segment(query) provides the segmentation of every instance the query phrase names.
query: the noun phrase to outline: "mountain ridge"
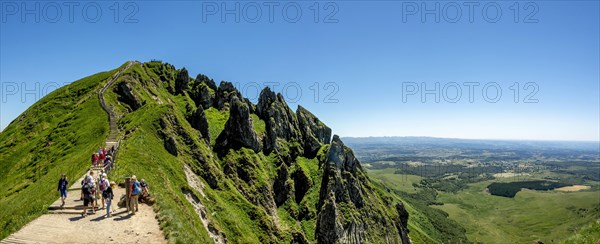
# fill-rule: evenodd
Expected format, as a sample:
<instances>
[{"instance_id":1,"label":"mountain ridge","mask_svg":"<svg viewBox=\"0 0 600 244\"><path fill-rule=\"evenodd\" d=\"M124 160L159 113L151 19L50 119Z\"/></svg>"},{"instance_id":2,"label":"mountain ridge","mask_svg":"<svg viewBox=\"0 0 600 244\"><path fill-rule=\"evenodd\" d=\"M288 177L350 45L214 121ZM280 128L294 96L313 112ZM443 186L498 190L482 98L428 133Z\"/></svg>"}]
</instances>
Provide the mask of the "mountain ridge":
<instances>
[{"instance_id":1,"label":"mountain ridge","mask_svg":"<svg viewBox=\"0 0 600 244\"><path fill-rule=\"evenodd\" d=\"M152 184L157 203L154 208L167 239L174 242L208 242L217 241L277 243L283 242L300 243L360 243L367 242L408 243L408 213L399 199L390 196L381 186L372 183L350 150L336 135L331 141L332 130L306 109L300 106L294 111L290 109L282 95L265 88L255 105L242 95L231 83L223 81L217 87L213 80L201 74L192 79L185 68L177 69L170 64L154 61L143 63L132 63L104 93L105 102L112 108L122 143L119 166L113 173L120 182L125 176L133 174L144 177ZM0 144L0 153L19 149L7 139L9 133L2 132ZM98 82L94 88L73 95L74 101L79 97L91 97L108 78L108 74ZM108 133L108 119L105 114L97 122L96 127L105 129L103 135ZM26 222L14 223L0 218L4 225L13 229L1 234L6 235ZM201 184L190 182L189 170L199 177ZM80 84L76 82L56 92L61 93ZM77 127L69 127L68 133L81 133ZM72 110L72 116L84 116L83 112ZM43 178L50 182L53 173L46 173ZM9 131L21 130L11 123ZM19 210L6 209L6 213L19 213ZM15 194L12 200L24 198L21 194ZM84 164L78 161L77 168L85 169ZM52 164L47 166L57 172L57 166ZM42 99L39 104L52 102ZM99 106L97 97L92 102ZM12 155L17 161L20 155ZM36 211L32 217L44 211Z\"/></svg>"}]
</instances>

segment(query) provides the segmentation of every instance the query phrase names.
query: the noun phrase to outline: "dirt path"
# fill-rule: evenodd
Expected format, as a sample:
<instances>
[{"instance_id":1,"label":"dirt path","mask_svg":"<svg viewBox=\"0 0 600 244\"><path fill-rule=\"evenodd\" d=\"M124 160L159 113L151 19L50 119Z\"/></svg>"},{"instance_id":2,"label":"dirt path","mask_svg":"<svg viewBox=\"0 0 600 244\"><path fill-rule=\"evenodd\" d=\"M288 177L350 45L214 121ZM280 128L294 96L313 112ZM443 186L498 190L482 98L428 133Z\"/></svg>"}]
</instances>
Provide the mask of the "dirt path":
<instances>
[{"instance_id":1,"label":"dirt path","mask_svg":"<svg viewBox=\"0 0 600 244\"><path fill-rule=\"evenodd\" d=\"M115 197L113 205L114 209L113 216L109 218L105 218L106 210L101 209L84 217L79 214L83 210L75 209L71 210L72 213L68 213L46 214L31 222L20 230L1 242L4 243L167 243L157 221L152 207L142 204L139 205L139 210L135 215L131 216L126 213L126 208L118 208L116 204L121 195L125 194L125 188L118 188L115 192ZM81 201L77 200L79 191L73 191L69 193L71 199L67 199L67 207L71 202L76 202L81 206Z\"/></svg>"},{"instance_id":2,"label":"dirt path","mask_svg":"<svg viewBox=\"0 0 600 244\"><path fill-rule=\"evenodd\" d=\"M94 213L89 210L89 215L82 217L83 205L80 199L80 183L84 176L74 182L69 189L68 196L63 207L59 198L49 208L49 213L41 216L0 242L1 243L167 243L160 228L152 207L143 204L139 204L139 211L133 216L127 214L127 208L118 208L117 203L122 195L125 195L125 189L117 187L114 191L114 198L112 206L112 217L106 218L106 209L99 209ZM132 61L124 68L117 72L101 90L99 95L102 106L109 115L110 128L111 132L106 142L107 147L115 146L118 152L118 141L114 115L107 107L102 96L105 90L118 78L121 73L136 63ZM95 176L99 175L99 169L94 169ZM119 160L115 157L115 164Z\"/></svg>"}]
</instances>

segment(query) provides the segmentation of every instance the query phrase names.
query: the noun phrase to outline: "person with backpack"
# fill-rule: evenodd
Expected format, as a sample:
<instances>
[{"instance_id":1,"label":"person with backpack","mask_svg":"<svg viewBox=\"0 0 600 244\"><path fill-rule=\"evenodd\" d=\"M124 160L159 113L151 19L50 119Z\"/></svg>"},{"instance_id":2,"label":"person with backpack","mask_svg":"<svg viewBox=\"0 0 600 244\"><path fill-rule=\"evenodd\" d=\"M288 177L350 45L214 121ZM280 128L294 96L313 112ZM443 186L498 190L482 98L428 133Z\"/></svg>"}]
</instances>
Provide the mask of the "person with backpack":
<instances>
[{"instance_id":1,"label":"person with backpack","mask_svg":"<svg viewBox=\"0 0 600 244\"><path fill-rule=\"evenodd\" d=\"M137 181L137 178L134 174L131 178L130 188L129 195L130 203L130 207L131 215L135 215L136 214L134 213L138 211L138 200L139 196L141 193L141 186L139 181Z\"/></svg>"},{"instance_id":2,"label":"person with backpack","mask_svg":"<svg viewBox=\"0 0 600 244\"><path fill-rule=\"evenodd\" d=\"M95 215L95 211L97 207L97 182L95 178L94 177L94 171L90 171L90 173L87 180L88 183L90 188L91 198L92 211Z\"/></svg>"},{"instance_id":3,"label":"person with backpack","mask_svg":"<svg viewBox=\"0 0 600 244\"><path fill-rule=\"evenodd\" d=\"M82 188L84 204L82 215L82 217L85 217L87 213L87 209L90 204L92 205L92 210L94 214L95 212L94 199L94 192L95 186L93 176L93 171L90 171L89 175L86 176L83 182Z\"/></svg>"},{"instance_id":4,"label":"person with backpack","mask_svg":"<svg viewBox=\"0 0 600 244\"><path fill-rule=\"evenodd\" d=\"M58 183L58 190L60 193L60 197L62 202L61 209L65 204L65 200L67 196L67 192L68 182L66 175L63 173L62 172L61 178Z\"/></svg>"},{"instance_id":5,"label":"person with backpack","mask_svg":"<svg viewBox=\"0 0 600 244\"><path fill-rule=\"evenodd\" d=\"M99 182L99 189L101 193L102 199L102 208L104 208L106 199L104 192L110 187L110 182L107 178L107 177L106 173L102 173L101 176L101 178Z\"/></svg>"},{"instance_id":6,"label":"person with backpack","mask_svg":"<svg viewBox=\"0 0 600 244\"><path fill-rule=\"evenodd\" d=\"M107 218L111 217L111 213L110 209L113 197L114 197L113 190L112 190L115 185L116 187L116 183L112 182L110 182L107 186L107 187L102 193L103 200L104 198L106 202L106 216ZM107 180L104 176L105 181L109 183L108 178Z\"/></svg>"}]
</instances>

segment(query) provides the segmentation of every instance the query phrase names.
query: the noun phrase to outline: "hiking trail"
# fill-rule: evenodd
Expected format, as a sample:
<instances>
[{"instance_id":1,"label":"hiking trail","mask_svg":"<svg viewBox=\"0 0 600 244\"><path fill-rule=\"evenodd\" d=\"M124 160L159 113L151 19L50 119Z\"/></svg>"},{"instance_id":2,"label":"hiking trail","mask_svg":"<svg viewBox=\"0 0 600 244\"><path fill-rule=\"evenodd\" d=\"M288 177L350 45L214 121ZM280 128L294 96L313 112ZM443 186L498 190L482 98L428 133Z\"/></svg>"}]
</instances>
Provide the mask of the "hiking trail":
<instances>
[{"instance_id":1,"label":"hiking trail","mask_svg":"<svg viewBox=\"0 0 600 244\"><path fill-rule=\"evenodd\" d=\"M131 243L167 243L160 228L155 213L151 207L145 204L139 204L139 211L133 216L127 215L127 208L119 208L117 204L122 195L125 195L125 189L120 187L113 188L114 196L111 208L112 217L106 219L106 209L96 209L95 214L89 214L82 218L83 203L80 199L81 183L88 171L82 177L76 180L70 180L71 186L68 190L68 195L65 201L65 205L61 207L62 201L58 199L48 207L49 212L32 221L16 232L4 239L0 243ZM122 73L133 65L139 62L130 60L126 66L114 74L108 82L100 90L98 95L102 108L109 116L110 132L104 146L108 148L115 147L113 161L116 165L120 142L118 138L118 131L116 123L116 116L112 108L107 105L104 99L104 92L119 78ZM98 177L101 168L91 168L94 172L94 177ZM109 180L116 181L109 176ZM98 200L98 205L102 205Z\"/></svg>"}]
</instances>

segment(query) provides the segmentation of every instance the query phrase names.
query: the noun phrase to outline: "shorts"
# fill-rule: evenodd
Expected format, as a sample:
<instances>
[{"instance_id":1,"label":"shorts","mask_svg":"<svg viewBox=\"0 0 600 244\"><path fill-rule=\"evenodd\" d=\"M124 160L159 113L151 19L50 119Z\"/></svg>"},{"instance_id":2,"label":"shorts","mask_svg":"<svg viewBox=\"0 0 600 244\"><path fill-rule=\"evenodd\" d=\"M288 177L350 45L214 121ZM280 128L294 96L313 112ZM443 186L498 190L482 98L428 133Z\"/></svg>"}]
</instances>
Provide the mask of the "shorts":
<instances>
[{"instance_id":1,"label":"shorts","mask_svg":"<svg viewBox=\"0 0 600 244\"><path fill-rule=\"evenodd\" d=\"M60 192L60 196L66 198L67 196L67 190L65 189L61 189Z\"/></svg>"},{"instance_id":2,"label":"shorts","mask_svg":"<svg viewBox=\"0 0 600 244\"><path fill-rule=\"evenodd\" d=\"M89 204L93 202L94 198L93 199L92 195L84 195L84 206L88 206Z\"/></svg>"}]
</instances>

